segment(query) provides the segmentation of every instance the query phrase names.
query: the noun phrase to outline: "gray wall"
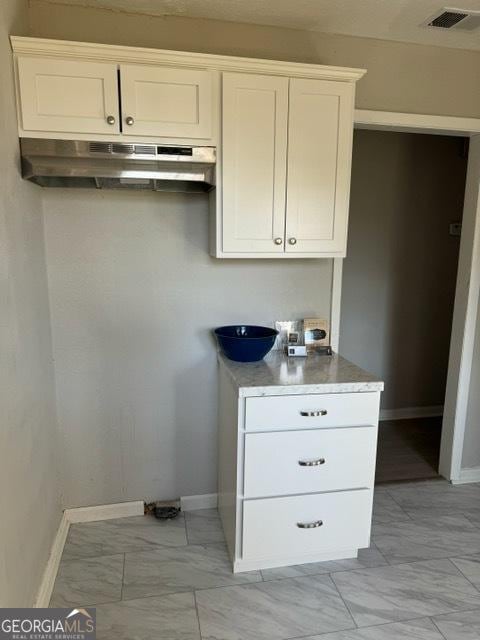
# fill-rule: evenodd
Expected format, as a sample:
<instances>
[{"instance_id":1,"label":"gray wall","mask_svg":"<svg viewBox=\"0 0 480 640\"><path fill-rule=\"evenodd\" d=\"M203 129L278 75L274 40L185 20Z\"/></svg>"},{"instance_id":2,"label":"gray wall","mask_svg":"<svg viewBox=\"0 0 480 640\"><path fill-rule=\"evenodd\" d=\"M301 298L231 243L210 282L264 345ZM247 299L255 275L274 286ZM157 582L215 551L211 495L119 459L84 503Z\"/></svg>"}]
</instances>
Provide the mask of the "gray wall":
<instances>
[{"instance_id":1,"label":"gray wall","mask_svg":"<svg viewBox=\"0 0 480 640\"><path fill-rule=\"evenodd\" d=\"M58 478L56 471L56 434L53 375L41 203L39 190L20 179L12 71L8 33L25 33L27 3L22 0L2 0L0 10L0 139L3 143L0 158L0 335L1 352L0 387L1 393L0 460L0 606L32 606L61 515Z\"/></svg>"},{"instance_id":2,"label":"gray wall","mask_svg":"<svg viewBox=\"0 0 480 640\"><path fill-rule=\"evenodd\" d=\"M443 405L444 398L459 246L459 238L449 236L449 223L461 219L462 214L467 159L460 155L461 139L438 136L370 131L355 131L354 142L348 252L344 264L340 350L345 356L385 379L385 391L382 395L382 408L389 409L436 405Z\"/></svg>"},{"instance_id":3,"label":"gray wall","mask_svg":"<svg viewBox=\"0 0 480 640\"><path fill-rule=\"evenodd\" d=\"M207 256L207 207L204 197L45 191L46 232L59 419L64 441L64 471L62 479L67 507L134 498L154 498L216 491L216 382L214 349L207 330L223 322L252 321L268 323L278 317L301 317L309 313L329 314L331 262L215 261ZM30 6L31 34L35 36L356 66L369 68L367 76L359 83L357 105L364 108L475 116L480 102L480 84L471 82L480 61L480 53L206 20L153 17L36 2Z\"/></svg>"},{"instance_id":4,"label":"gray wall","mask_svg":"<svg viewBox=\"0 0 480 640\"><path fill-rule=\"evenodd\" d=\"M268 324L277 319L330 314L331 261L217 260L208 255L208 205L206 195L51 190L44 192L45 226L57 386L58 420L64 437L62 482L66 507L136 499L168 498L216 491L217 378L215 346L209 331L216 326L238 322Z\"/></svg>"},{"instance_id":5,"label":"gray wall","mask_svg":"<svg viewBox=\"0 0 480 640\"><path fill-rule=\"evenodd\" d=\"M480 63L480 52L443 48L303 31L299 30L176 17L156 17L40 2L31 3L30 11L32 35L54 38L248 56L367 68L369 73L358 84L357 103L358 108L479 117L480 95L480 83L475 81Z\"/></svg>"}]
</instances>

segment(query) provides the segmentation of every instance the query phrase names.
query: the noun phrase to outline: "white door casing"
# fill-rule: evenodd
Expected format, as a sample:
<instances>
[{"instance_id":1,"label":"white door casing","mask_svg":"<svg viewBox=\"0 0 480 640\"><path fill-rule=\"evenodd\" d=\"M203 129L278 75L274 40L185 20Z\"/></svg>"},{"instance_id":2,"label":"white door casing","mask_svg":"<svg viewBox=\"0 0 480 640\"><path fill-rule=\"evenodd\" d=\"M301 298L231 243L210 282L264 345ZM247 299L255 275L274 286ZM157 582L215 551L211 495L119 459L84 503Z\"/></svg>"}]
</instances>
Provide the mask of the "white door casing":
<instances>
[{"instance_id":1,"label":"white door casing","mask_svg":"<svg viewBox=\"0 0 480 640\"><path fill-rule=\"evenodd\" d=\"M470 390L469 386L471 373L480 284L480 119L418 114L399 114L392 112L380 112L364 110L355 110L355 125L359 128L445 135L466 136L470 138L468 165L456 290L451 339L439 465L439 473L453 483L462 482L466 471L461 468L469 396ZM334 260L332 284L331 334L338 337L335 348L341 348L340 329L342 260ZM471 475L471 481L477 482L480 471Z\"/></svg>"},{"instance_id":2,"label":"white door casing","mask_svg":"<svg viewBox=\"0 0 480 640\"><path fill-rule=\"evenodd\" d=\"M443 421L439 468L440 474L455 482L461 480L462 460L468 405L479 297L480 279L480 135L475 135L470 138L469 156L462 224L462 228L452 328Z\"/></svg>"}]
</instances>

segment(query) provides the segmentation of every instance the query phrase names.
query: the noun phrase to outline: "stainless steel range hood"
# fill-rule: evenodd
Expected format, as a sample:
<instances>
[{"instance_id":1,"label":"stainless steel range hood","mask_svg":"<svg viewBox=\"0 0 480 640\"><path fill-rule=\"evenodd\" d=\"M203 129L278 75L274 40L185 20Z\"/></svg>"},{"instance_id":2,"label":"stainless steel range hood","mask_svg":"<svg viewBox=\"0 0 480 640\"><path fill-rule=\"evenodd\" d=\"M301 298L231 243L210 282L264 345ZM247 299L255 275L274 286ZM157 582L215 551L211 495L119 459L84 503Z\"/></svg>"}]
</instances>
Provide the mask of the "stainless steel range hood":
<instances>
[{"instance_id":1,"label":"stainless steel range hood","mask_svg":"<svg viewBox=\"0 0 480 640\"><path fill-rule=\"evenodd\" d=\"M44 187L154 190L158 191L209 192L215 185L215 169L216 147L174 146L147 143L101 142L43 139L20 138L23 177Z\"/></svg>"}]
</instances>

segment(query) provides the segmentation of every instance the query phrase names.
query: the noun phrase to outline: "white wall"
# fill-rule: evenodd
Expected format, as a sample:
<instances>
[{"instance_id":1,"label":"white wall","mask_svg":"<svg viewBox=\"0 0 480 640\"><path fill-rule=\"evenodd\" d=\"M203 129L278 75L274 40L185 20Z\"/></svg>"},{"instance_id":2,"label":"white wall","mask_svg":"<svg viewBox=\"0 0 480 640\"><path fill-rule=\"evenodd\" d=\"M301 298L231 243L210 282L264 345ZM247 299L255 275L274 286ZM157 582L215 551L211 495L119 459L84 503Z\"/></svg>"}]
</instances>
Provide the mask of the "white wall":
<instances>
[{"instance_id":1,"label":"white wall","mask_svg":"<svg viewBox=\"0 0 480 640\"><path fill-rule=\"evenodd\" d=\"M0 138L2 142L0 158L0 337L1 352L0 387L1 398L0 457L0 607L32 606L61 515L58 478L56 470L56 422L54 406L54 390L40 190L20 179L11 59L8 33L26 34L27 2L22 0L2 0L0 7Z\"/></svg>"},{"instance_id":2,"label":"white wall","mask_svg":"<svg viewBox=\"0 0 480 640\"><path fill-rule=\"evenodd\" d=\"M216 492L217 367L215 345L210 332L217 325L236 323L270 324L276 319L330 314L331 260L217 260L208 256L208 208L206 195L67 190L44 191L45 226L57 386L58 417L64 440L64 470L62 478L66 507L134 499L166 498Z\"/></svg>"},{"instance_id":3,"label":"white wall","mask_svg":"<svg viewBox=\"0 0 480 640\"><path fill-rule=\"evenodd\" d=\"M462 139L439 136L356 130L354 138L350 215L347 257L344 262L343 277L340 350L346 356L385 380L385 390L382 396L382 408L387 409L442 405L444 401L460 239L449 235L449 224L462 218L467 160L462 153Z\"/></svg>"}]
</instances>

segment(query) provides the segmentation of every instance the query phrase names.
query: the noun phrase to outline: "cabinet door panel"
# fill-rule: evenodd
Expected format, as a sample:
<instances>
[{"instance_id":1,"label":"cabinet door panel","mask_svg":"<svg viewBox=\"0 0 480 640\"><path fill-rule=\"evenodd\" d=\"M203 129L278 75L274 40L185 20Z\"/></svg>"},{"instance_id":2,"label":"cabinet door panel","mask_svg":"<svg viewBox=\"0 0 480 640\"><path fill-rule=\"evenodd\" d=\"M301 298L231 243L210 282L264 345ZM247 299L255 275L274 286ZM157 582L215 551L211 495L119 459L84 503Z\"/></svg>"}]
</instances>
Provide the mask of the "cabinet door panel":
<instances>
[{"instance_id":1,"label":"cabinet door panel","mask_svg":"<svg viewBox=\"0 0 480 640\"><path fill-rule=\"evenodd\" d=\"M19 94L22 128L27 131L46 131L72 133L84 133L119 134L119 108L116 64L42 58L21 57L18 60ZM107 116L112 116L116 119L113 125L108 124Z\"/></svg>"},{"instance_id":2,"label":"cabinet door panel","mask_svg":"<svg viewBox=\"0 0 480 640\"><path fill-rule=\"evenodd\" d=\"M330 81L303 79L292 79L290 83L288 181L287 189L286 250L290 252L313 252L345 255L346 245L351 163L352 132L353 128L353 103L354 89L353 85Z\"/></svg>"},{"instance_id":3,"label":"cabinet door panel","mask_svg":"<svg viewBox=\"0 0 480 640\"><path fill-rule=\"evenodd\" d=\"M197 139L210 139L212 135L212 73L208 71L134 65L120 65L123 120L123 134L128 135L148 135L160 137L181 137ZM132 126L125 123L128 117L134 118Z\"/></svg>"},{"instance_id":4,"label":"cabinet door panel","mask_svg":"<svg viewBox=\"0 0 480 640\"><path fill-rule=\"evenodd\" d=\"M283 241L284 237L287 131L288 93L288 78L235 73L224 73L223 78L223 252L278 253L284 251ZM281 244L275 244L275 238L281 238Z\"/></svg>"}]
</instances>

